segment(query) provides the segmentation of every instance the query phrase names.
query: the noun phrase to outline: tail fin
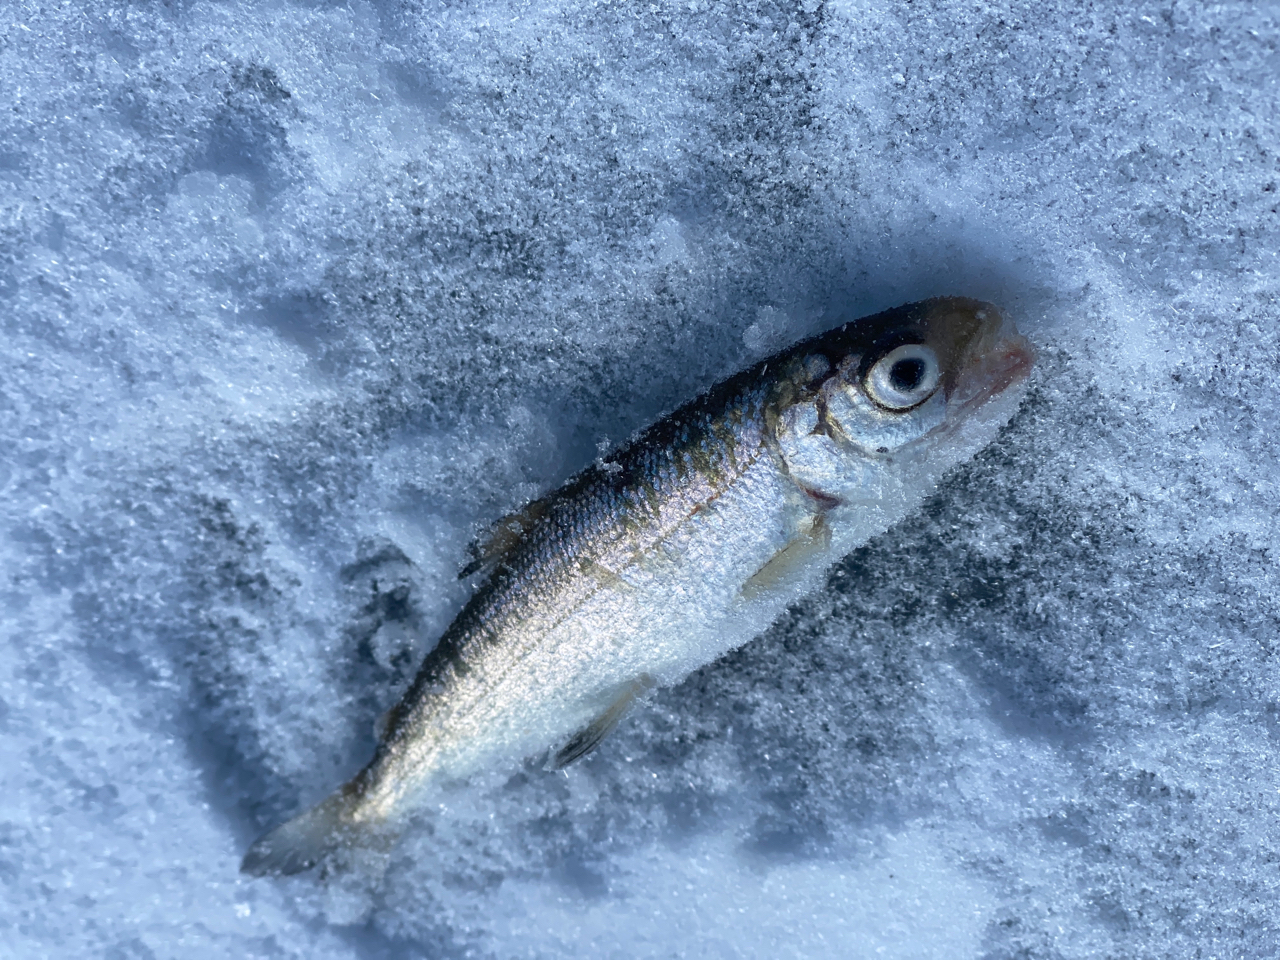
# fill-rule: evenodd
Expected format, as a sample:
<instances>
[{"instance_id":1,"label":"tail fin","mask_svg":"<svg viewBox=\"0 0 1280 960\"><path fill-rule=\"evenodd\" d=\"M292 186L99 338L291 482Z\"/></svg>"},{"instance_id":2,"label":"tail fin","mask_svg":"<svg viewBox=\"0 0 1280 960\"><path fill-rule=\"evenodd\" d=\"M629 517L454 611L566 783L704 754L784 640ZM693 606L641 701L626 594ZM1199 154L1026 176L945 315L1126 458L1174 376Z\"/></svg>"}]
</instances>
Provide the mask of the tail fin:
<instances>
[{"instance_id":1,"label":"tail fin","mask_svg":"<svg viewBox=\"0 0 1280 960\"><path fill-rule=\"evenodd\" d=\"M241 872L255 876L296 874L307 870L357 839L364 830L364 825L356 822L352 816L361 794L354 781L345 785L315 807L291 819L259 838L246 853L241 864Z\"/></svg>"}]
</instances>

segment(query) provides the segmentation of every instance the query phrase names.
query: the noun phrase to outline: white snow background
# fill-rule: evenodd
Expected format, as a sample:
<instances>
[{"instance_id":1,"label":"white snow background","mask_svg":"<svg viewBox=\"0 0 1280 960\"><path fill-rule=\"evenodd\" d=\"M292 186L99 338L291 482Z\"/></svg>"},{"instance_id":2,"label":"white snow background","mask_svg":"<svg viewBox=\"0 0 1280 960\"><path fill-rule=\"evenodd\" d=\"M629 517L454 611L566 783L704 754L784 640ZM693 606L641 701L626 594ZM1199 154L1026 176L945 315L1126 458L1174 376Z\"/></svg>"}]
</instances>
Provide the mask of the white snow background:
<instances>
[{"instance_id":1,"label":"white snow background","mask_svg":"<svg viewBox=\"0 0 1280 960\"><path fill-rule=\"evenodd\" d=\"M1271 957L1280 952L1280 598L1276 577L1280 379L1279 7L1274 3L693 0L649 2L8 3L0 9L0 950L15 958L876 957L896 958ZM994 447L957 472L917 515L836 566L827 585L754 643L645 702L593 756L561 775L528 765L445 791L398 847L388 871L250 881L236 871L258 832L325 794L371 754L373 725L467 595L454 576L479 525L562 481L638 428L755 358L848 318L943 292L990 298L1014 315L1042 352L1028 401Z\"/></svg>"}]
</instances>

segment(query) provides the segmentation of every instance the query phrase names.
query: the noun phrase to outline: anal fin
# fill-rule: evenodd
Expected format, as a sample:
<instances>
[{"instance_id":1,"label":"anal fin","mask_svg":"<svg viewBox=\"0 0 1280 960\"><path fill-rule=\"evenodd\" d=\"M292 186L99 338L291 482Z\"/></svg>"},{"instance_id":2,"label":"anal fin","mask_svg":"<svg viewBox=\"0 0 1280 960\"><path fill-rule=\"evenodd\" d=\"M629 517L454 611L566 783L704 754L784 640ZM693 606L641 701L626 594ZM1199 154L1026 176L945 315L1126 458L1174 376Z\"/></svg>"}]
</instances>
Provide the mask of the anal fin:
<instances>
[{"instance_id":1,"label":"anal fin","mask_svg":"<svg viewBox=\"0 0 1280 960\"><path fill-rule=\"evenodd\" d=\"M600 743L618 724L635 700L654 685L653 679L646 673L625 685L619 696L594 720L570 739L554 756L548 765L551 769L559 770L582 758L596 748Z\"/></svg>"}]
</instances>

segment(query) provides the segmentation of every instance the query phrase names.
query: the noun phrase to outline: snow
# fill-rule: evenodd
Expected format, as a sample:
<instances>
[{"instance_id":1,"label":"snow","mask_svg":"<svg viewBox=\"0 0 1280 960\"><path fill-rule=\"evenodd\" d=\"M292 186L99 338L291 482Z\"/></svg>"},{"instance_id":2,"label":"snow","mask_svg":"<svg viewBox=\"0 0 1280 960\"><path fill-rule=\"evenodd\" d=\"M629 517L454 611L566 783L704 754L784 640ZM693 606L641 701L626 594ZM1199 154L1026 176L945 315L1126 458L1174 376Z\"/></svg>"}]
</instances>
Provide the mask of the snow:
<instances>
[{"instance_id":1,"label":"snow","mask_svg":"<svg viewBox=\"0 0 1280 960\"><path fill-rule=\"evenodd\" d=\"M1280 936L1277 393L1280 377L1277 90L1280 9L1271 4L887 2L40 4L13 0L0 19L0 309L4 333L0 385L0 933L13 957L1260 957ZM467 594L454 577L472 532L746 362L849 317L944 292L1001 303L1042 351L1029 399L996 445L954 475L919 513L838 565L823 589L750 645L647 700L591 758L559 775L530 766L455 785L415 825L383 871L371 862L338 877L249 881L236 868L252 837L351 774L372 750L372 726Z\"/></svg>"}]
</instances>

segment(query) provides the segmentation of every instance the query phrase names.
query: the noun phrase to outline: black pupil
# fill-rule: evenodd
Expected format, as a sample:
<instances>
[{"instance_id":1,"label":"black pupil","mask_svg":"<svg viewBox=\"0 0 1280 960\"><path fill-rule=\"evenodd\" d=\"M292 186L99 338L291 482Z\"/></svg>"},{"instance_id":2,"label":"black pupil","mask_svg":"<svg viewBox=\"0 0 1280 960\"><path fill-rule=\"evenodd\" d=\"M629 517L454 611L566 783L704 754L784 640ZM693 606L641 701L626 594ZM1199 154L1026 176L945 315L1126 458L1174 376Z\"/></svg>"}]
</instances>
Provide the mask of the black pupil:
<instances>
[{"instance_id":1,"label":"black pupil","mask_svg":"<svg viewBox=\"0 0 1280 960\"><path fill-rule=\"evenodd\" d=\"M913 391L919 387L924 378L926 365L922 359L916 358L908 358L895 361L889 372L889 380L895 389L906 392Z\"/></svg>"}]
</instances>

